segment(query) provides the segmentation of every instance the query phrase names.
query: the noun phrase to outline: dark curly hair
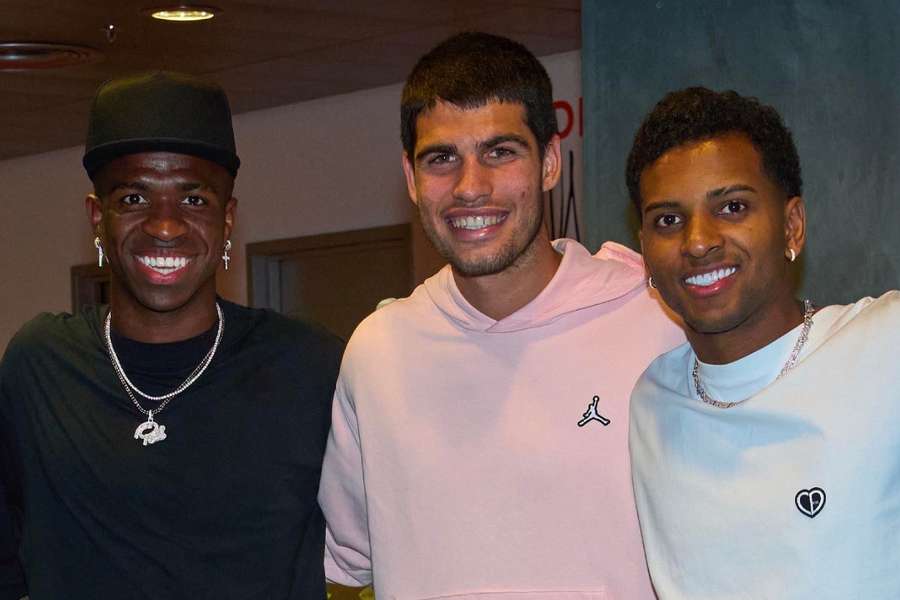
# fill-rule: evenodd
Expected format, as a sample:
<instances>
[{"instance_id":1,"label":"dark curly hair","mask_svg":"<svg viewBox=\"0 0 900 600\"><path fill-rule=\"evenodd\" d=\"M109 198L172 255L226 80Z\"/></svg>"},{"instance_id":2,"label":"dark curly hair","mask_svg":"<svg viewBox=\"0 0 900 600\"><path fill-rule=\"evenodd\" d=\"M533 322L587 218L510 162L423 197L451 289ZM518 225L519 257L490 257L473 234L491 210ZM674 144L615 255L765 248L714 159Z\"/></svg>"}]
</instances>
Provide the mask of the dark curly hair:
<instances>
[{"instance_id":1,"label":"dark curly hair","mask_svg":"<svg viewBox=\"0 0 900 600\"><path fill-rule=\"evenodd\" d=\"M406 154L412 159L416 141L416 122L420 112L433 108L439 99L465 109L481 107L492 101L519 103L525 107L527 125L536 138L542 158L547 145L558 128L553 104L552 85L545 69L533 54L521 44L507 38L479 32L464 32L447 39L422 57L414 67L404 86L401 103L401 139Z\"/></svg>"},{"instance_id":2,"label":"dark curly hair","mask_svg":"<svg viewBox=\"0 0 900 600\"><path fill-rule=\"evenodd\" d=\"M644 120L637 132L627 161L626 181L630 197L640 216L641 199L639 185L642 172L668 151L684 144L706 140L730 133L740 133L747 136L760 154L765 172L782 190L788 198L802 195L802 178L798 155L792 135L775 109L751 97L744 97L732 90L716 92L703 87L691 87L667 94L654 108Z\"/></svg>"}]
</instances>

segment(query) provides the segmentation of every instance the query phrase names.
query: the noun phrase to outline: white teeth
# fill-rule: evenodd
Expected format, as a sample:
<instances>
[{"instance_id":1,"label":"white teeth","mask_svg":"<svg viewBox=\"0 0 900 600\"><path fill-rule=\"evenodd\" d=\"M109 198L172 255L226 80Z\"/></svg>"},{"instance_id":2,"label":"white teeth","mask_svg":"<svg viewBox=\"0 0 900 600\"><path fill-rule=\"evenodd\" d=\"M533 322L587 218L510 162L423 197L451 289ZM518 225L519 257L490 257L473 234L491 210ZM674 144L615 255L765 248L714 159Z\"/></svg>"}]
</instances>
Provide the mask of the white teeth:
<instances>
[{"instance_id":1,"label":"white teeth","mask_svg":"<svg viewBox=\"0 0 900 600\"><path fill-rule=\"evenodd\" d=\"M711 285L726 277L731 275L736 272L736 267L730 267L728 268L723 268L706 273L689 277L685 279L685 282L691 285L706 287Z\"/></svg>"},{"instance_id":2,"label":"white teeth","mask_svg":"<svg viewBox=\"0 0 900 600\"><path fill-rule=\"evenodd\" d=\"M462 229L475 230L494 225L505 220L505 215L495 215L481 216L477 216L457 217L450 219L451 226L455 228Z\"/></svg>"},{"instance_id":3,"label":"white teeth","mask_svg":"<svg viewBox=\"0 0 900 600\"><path fill-rule=\"evenodd\" d=\"M185 267L190 262L188 258L184 257L174 257L170 256L166 257L142 256L138 256L137 259L141 263L162 274L168 274Z\"/></svg>"}]
</instances>

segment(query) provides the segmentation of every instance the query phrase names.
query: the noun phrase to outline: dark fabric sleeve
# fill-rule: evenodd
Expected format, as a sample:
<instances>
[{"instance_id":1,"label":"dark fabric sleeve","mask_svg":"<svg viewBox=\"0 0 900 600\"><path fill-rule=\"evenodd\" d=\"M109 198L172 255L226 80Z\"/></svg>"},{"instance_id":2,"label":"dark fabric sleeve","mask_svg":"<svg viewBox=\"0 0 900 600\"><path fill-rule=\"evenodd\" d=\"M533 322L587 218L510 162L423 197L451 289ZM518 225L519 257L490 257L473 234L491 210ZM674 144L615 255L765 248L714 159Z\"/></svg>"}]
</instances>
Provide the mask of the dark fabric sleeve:
<instances>
[{"instance_id":1,"label":"dark fabric sleeve","mask_svg":"<svg viewBox=\"0 0 900 600\"><path fill-rule=\"evenodd\" d=\"M18 557L18 553L20 542L22 498L20 477L21 471L15 452L14 431L12 425L10 379L8 375L11 370L6 356L0 364L0 600L18 600L27 594L24 573Z\"/></svg>"}]
</instances>

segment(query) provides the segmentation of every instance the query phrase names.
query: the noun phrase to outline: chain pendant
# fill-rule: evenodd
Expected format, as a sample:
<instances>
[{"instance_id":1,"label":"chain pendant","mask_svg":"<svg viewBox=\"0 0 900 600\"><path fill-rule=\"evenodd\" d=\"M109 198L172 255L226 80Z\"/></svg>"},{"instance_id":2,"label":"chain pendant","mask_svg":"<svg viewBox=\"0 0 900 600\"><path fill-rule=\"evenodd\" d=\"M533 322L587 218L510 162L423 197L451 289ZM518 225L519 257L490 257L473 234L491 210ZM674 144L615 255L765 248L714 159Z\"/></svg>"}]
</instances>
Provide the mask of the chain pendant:
<instances>
[{"instance_id":1,"label":"chain pendant","mask_svg":"<svg viewBox=\"0 0 900 600\"><path fill-rule=\"evenodd\" d=\"M165 432L166 427L161 425L154 421L152 411L148 413L148 420L140 424L136 429L134 435L134 439L139 439L143 441L143 446L150 445L164 440L168 437Z\"/></svg>"},{"instance_id":2,"label":"chain pendant","mask_svg":"<svg viewBox=\"0 0 900 600\"><path fill-rule=\"evenodd\" d=\"M170 401L191 386L205 371L212 361L223 336L224 328L224 315L218 301L215 305L218 321L218 326L216 337L210 350L185 381L173 391L160 396L151 396L138 389L128 378L124 371L113 346L111 334L111 325L112 315L111 311L107 313L103 332L108 354L111 360L114 371L126 394L138 411L148 416L147 420L139 425L134 432L134 440L141 440L144 447L167 439L166 428L154 421L153 415L164 409ZM141 396L150 400L161 402L154 410L145 410L138 401L132 390Z\"/></svg>"}]
</instances>

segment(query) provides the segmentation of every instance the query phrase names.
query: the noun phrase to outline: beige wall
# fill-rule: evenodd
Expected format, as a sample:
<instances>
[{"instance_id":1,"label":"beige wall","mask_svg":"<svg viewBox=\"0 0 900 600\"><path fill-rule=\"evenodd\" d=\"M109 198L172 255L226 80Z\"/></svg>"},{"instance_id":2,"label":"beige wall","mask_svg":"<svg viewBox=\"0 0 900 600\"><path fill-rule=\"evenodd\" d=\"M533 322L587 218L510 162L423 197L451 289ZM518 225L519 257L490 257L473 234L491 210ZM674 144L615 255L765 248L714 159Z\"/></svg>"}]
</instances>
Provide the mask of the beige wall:
<instances>
[{"instance_id":1,"label":"beige wall","mask_svg":"<svg viewBox=\"0 0 900 600\"><path fill-rule=\"evenodd\" d=\"M411 212L400 168L399 111L400 84L235 116L237 144L242 163L234 193L239 199L232 267L227 273L220 272L219 289L225 297L246 303L245 244L253 242L408 222ZM83 196L92 188L81 167L82 148L78 147L0 162L0 267L6 278L0 294L0 348L4 348L16 329L40 311L71 311L69 267L95 260L91 234L83 208ZM576 101L580 94L579 53L574 52L543 58L559 96Z\"/></svg>"},{"instance_id":2,"label":"beige wall","mask_svg":"<svg viewBox=\"0 0 900 600\"><path fill-rule=\"evenodd\" d=\"M4 283L0 292L0 347L5 348L7 341L23 322L41 311L71 310L69 266L94 260L91 232L83 206L83 198L89 189L89 183L80 167L82 148L73 148L35 156L0 162L0 269L4 274Z\"/></svg>"},{"instance_id":3,"label":"beige wall","mask_svg":"<svg viewBox=\"0 0 900 600\"><path fill-rule=\"evenodd\" d=\"M351 94L240 115L235 120L236 137L242 162L234 194L239 198L233 269L220 278L220 291L227 297L246 303L246 267L243 251L247 243L400 223L408 221L408 203L399 165L400 148L397 111L401 90L399 84Z\"/></svg>"}]
</instances>

